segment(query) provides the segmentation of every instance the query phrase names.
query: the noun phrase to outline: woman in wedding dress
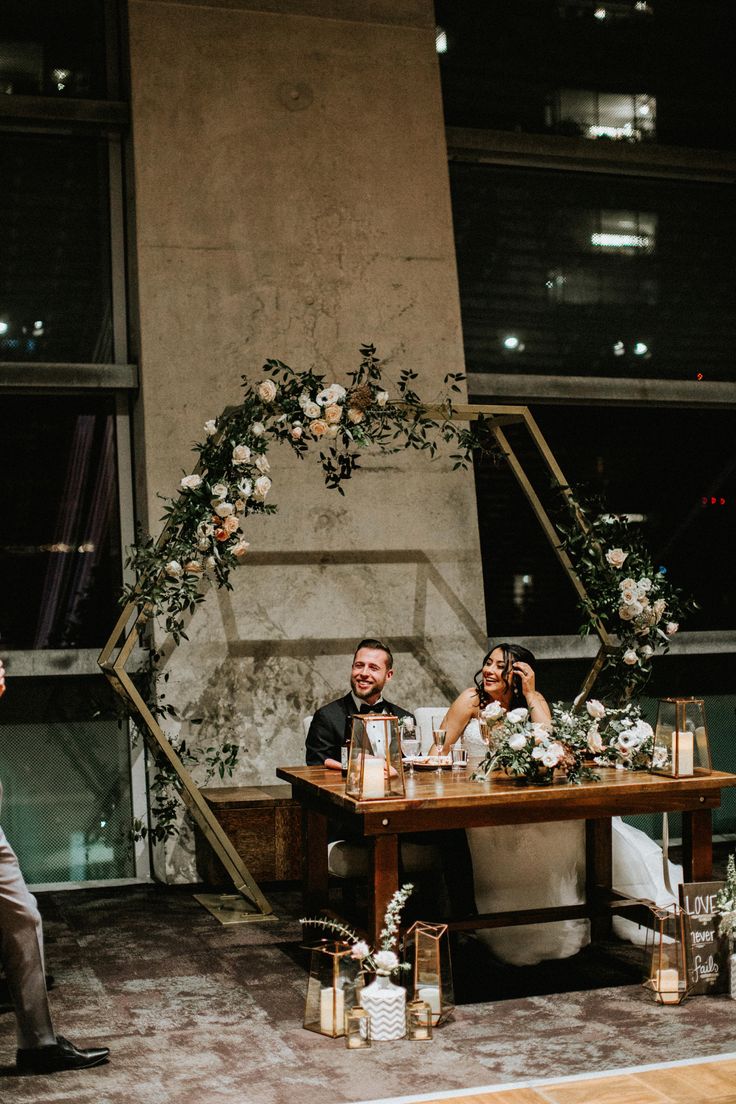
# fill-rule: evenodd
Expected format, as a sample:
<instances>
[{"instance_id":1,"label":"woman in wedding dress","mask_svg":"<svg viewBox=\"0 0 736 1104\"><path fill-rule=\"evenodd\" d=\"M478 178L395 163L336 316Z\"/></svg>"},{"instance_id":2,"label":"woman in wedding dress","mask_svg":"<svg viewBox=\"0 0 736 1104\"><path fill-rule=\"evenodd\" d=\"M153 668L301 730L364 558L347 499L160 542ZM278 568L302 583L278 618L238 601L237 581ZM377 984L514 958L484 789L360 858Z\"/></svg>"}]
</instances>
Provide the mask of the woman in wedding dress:
<instances>
[{"instance_id":1,"label":"woman in wedding dress","mask_svg":"<svg viewBox=\"0 0 736 1104\"><path fill-rule=\"evenodd\" d=\"M585 900L585 824L583 820L473 828L466 830L473 864L476 903L480 913L578 904ZM519 645L502 643L486 655L472 687L462 692L449 708L441 727L446 730L445 753L461 736L468 755L468 771L474 769L486 754L479 723L481 709L496 700L508 711L520 707L528 708L531 721L548 725L552 715L545 697L536 689L533 653ZM531 965L546 959L565 958L575 954L591 941L588 920L570 920L495 929L479 929L477 933L499 959L514 965ZM633 897L646 898L662 905L673 901L663 878L661 849L643 833L613 817L613 882L618 890ZM614 930L619 937L643 943L643 930L631 922L614 917ZM682 880L682 868L669 864L670 885Z\"/></svg>"}]
</instances>

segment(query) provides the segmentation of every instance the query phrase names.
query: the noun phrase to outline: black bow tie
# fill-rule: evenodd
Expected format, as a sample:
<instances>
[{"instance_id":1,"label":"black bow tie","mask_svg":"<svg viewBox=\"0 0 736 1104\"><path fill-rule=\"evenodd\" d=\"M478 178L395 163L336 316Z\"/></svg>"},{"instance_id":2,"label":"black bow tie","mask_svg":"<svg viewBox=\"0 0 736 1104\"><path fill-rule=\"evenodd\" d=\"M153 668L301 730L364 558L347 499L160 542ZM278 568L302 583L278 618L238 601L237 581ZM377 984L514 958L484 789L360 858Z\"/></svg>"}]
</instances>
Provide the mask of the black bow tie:
<instances>
[{"instance_id":1,"label":"black bow tie","mask_svg":"<svg viewBox=\"0 0 736 1104\"><path fill-rule=\"evenodd\" d=\"M374 706L369 705L364 703L360 706L359 711L360 714L366 714L379 713L383 712L383 703L378 703Z\"/></svg>"}]
</instances>

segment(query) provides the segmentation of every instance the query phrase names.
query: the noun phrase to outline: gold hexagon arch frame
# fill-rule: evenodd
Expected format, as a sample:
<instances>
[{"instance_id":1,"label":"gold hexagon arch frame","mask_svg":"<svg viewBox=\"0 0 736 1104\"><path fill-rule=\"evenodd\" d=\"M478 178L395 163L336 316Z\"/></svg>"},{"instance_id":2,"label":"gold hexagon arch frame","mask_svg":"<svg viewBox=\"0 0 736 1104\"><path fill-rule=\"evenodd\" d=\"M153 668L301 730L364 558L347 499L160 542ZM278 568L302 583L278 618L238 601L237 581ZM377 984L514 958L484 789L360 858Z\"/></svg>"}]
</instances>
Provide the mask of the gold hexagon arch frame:
<instances>
[{"instance_id":1,"label":"gold hexagon arch frame","mask_svg":"<svg viewBox=\"0 0 736 1104\"><path fill-rule=\"evenodd\" d=\"M242 903L239 921L273 919L273 909L202 795L198 786L170 743L159 723L127 672L126 667L141 632L151 616L150 610L140 610L132 600L125 606L98 658L98 664L142 731L148 749L157 764L169 767L174 775L176 788L186 808L230 877ZM481 405L455 404L448 420L471 423L483 415L485 424L510 468L580 600L587 601L586 591L521 461L509 442L504 427L523 424L554 482L563 495L570 496L569 486L551 450L527 406ZM612 639L599 617L594 614L592 619L600 641L600 647L580 691L579 703L587 697L613 647ZM426 415L448 418L447 409L424 407ZM160 535L156 547L164 545L169 532L168 523ZM228 407L221 420L222 427L233 410ZM585 522L576 510L578 524L585 528Z\"/></svg>"}]
</instances>

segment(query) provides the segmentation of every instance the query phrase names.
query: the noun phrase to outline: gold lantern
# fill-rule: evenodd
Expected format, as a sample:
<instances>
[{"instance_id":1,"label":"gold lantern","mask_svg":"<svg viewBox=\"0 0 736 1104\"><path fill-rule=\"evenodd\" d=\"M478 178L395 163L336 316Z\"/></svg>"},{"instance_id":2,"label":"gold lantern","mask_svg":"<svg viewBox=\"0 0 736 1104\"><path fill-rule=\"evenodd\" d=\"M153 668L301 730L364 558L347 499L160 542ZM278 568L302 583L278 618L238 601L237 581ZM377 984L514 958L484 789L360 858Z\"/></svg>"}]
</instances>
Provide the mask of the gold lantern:
<instances>
[{"instance_id":1,"label":"gold lantern","mask_svg":"<svg viewBox=\"0 0 736 1104\"><path fill-rule=\"evenodd\" d=\"M371 1047L370 1015L363 1007L356 1006L345 1013L345 1032L347 1049L362 1049Z\"/></svg>"},{"instance_id":2,"label":"gold lantern","mask_svg":"<svg viewBox=\"0 0 736 1104\"><path fill-rule=\"evenodd\" d=\"M424 1000L412 1000L407 1003L406 1010L406 1038L413 1041L426 1040L432 1040L432 1011L430 1005Z\"/></svg>"},{"instance_id":3,"label":"gold lantern","mask_svg":"<svg viewBox=\"0 0 736 1104\"><path fill-rule=\"evenodd\" d=\"M399 734L398 717L391 715L378 713L354 715L352 719L352 728L346 784L346 794L360 801L374 799L405 796L405 785Z\"/></svg>"},{"instance_id":4,"label":"gold lantern","mask_svg":"<svg viewBox=\"0 0 736 1104\"><path fill-rule=\"evenodd\" d=\"M687 927L688 921L687 913L678 906L674 905L667 908L652 908L655 923L648 933L647 953L648 973L644 983L656 1002L665 1005L676 1005L681 1003L688 994L691 987L689 944Z\"/></svg>"},{"instance_id":5,"label":"gold lantern","mask_svg":"<svg viewBox=\"0 0 736 1104\"><path fill-rule=\"evenodd\" d=\"M654 737L651 772L677 778L711 773L711 759L703 699L687 698L666 698L660 700Z\"/></svg>"},{"instance_id":6,"label":"gold lantern","mask_svg":"<svg viewBox=\"0 0 736 1104\"><path fill-rule=\"evenodd\" d=\"M409 928L404 937L404 960L409 963L411 972L409 987L414 999L426 1002L430 1006L433 1026L445 1023L454 1009L454 995L448 931L447 925L417 921Z\"/></svg>"},{"instance_id":7,"label":"gold lantern","mask_svg":"<svg viewBox=\"0 0 736 1104\"><path fill-rule=\"evenodd\" d=\"M360 970L360 962L352 956L350 944L340 941L322 943L311 948L310 973L308 983L303 1028L334 1038L345 1035L345 1015L355 1006Z\"/></svg>"}]
</instances>

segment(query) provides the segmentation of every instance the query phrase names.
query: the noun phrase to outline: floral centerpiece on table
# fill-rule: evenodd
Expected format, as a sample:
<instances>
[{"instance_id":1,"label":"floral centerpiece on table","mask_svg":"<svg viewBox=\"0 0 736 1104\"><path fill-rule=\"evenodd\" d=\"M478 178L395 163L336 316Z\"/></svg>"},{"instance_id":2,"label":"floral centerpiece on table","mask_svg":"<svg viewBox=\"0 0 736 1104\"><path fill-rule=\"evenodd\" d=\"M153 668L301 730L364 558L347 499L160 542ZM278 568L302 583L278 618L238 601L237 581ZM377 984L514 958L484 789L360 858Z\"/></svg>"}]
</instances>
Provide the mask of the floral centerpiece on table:
<instances>
[{"instance_id":1,"label":"floral centerpiece on table","mask_svg":"<svg viewBox=\"0 0 736 1104\"><path fill-rule=\"evenodd\" d=\"M482 779L494 769L502 769L511 776L534 782L551 782L554 770L564 771L568 781L573 784L598 778L590 765L592 760L598 765L633 770L649 769L652 757L654 735L652 727L642 718L639 704L631 703L614 710L595 699L589 699L579 712L558 701L551 706L552 719L549 725L532 722L526 709L521 707L508 712L497 702L493 702L481 712L481 720L489 725L489 750L478 771Z\"/></svg>"},{"instance_id":2,"label":"floral centerpiece on table","mask_svg":"<svg viewBox=\"0 0 736 1104\"><path fill-rule=\"evenodd\" d=\"M481 721L489 726L488 752L473 777L482 781L492 770L501 769L511 777L539 784L552 783L555 770L564 771L570 784L597 778L585 761L590 756L586 733L577 716L556 702L552 707L552 720L549 725L531 721L528 709L522 707L507 711L497 702L493 702L481 712Z\"/></svg>"},{"instance_id":3,"label":"floral centerpiece on table","mask_svg":"<svg viewBox=\"0 0 736 1104\"><path fill-rule=\"evenodd\" d=\"M384 925L379 935L379 946L377 950L373 950L348 926L336 920L325 918L301 918L300 923L304 926L314 926L330 933L350 944L352 957L359 960L364 971L386 977L409 968L409 964L400 962L396 949L398 945L401 913L408 898L413 890L413 884L407 882L392 897L387 907L384 917Z\"/></svg>"},{"instance_id":4,"label":"floral centerpiece on table","mask_svg":"<svg viewBox=\"0 0 736 1104\"><path fill-rule=\"evenodd\" d=\"M588 720L587 739L588 747L599 765L612 765L618 768L632 770L648 770L652 764L654 733L652 726L641 716L641 707L636 703L629 703L615 710L592 698L585 703Z\"/></svg>"}]
</instances>

